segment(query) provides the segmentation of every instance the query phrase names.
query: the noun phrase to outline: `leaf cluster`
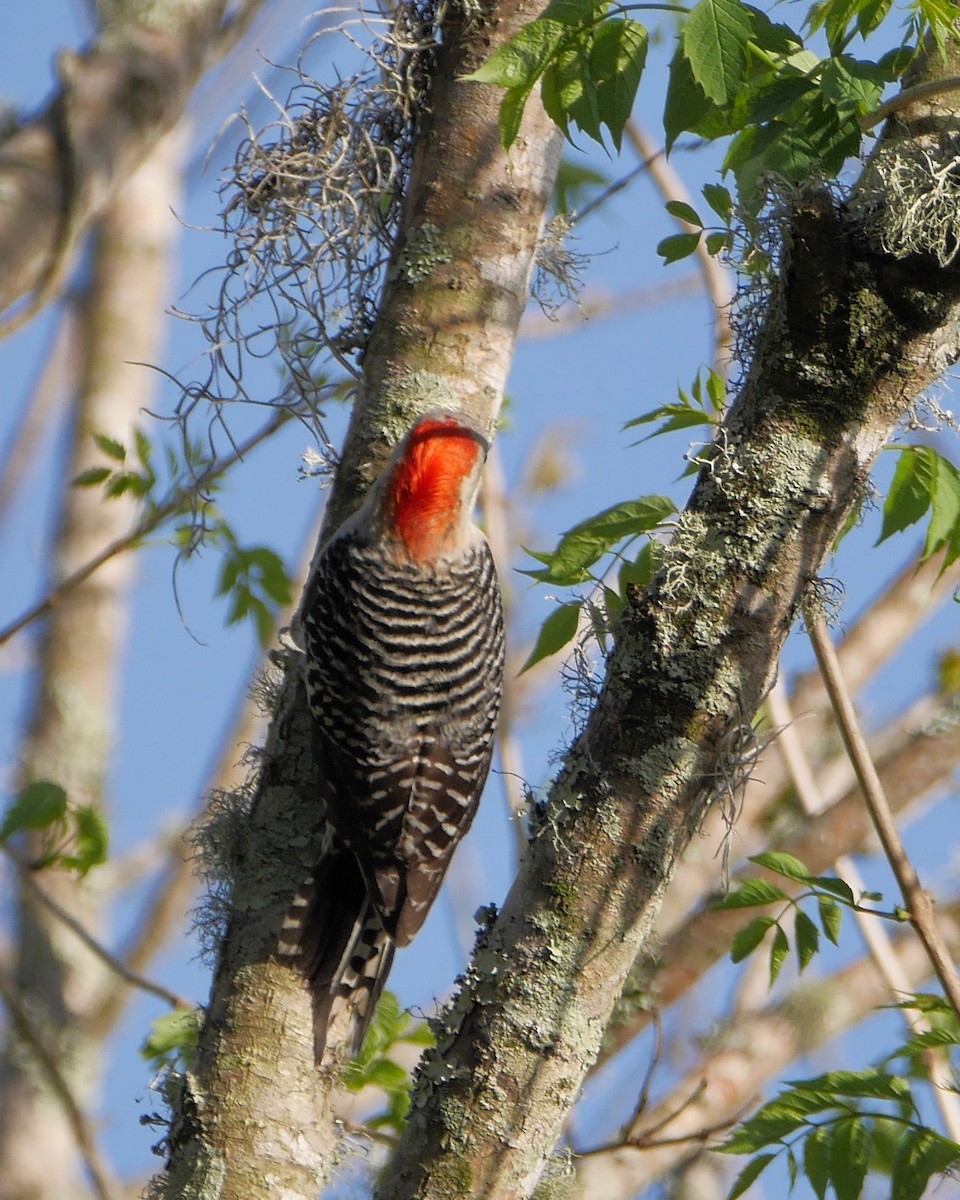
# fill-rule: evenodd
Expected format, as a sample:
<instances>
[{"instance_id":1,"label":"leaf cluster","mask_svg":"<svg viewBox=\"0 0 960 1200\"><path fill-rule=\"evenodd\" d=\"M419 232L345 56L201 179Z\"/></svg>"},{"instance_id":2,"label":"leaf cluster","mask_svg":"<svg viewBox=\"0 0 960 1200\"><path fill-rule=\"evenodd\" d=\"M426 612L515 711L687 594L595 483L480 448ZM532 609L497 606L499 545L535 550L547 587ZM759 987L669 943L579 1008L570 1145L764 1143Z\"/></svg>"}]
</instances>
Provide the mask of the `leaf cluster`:
<instances>
[{"instance_id":1,"label":"leaf cluster","mask_svg":"<svg viewBox=\"0 0 960 1200\"><path fill-rule=\"evenodd\" d=\"M40 835L41 847L28 865L35 870L53 867L76 871L82 878L94 867L106 861L108 850L108 829L101 812L89 805L70 804L67 793L61 785L47 780L39 780L27 785L9 804L0 823L0 843L6 843L16 836L30 832Z\"/></svg>"},{"instance_id":2,"label":"leaf cluster","mask_svg":"<svg viewBox=\"0 0 960 1200\"><path fill-rule=\"evenodd\" d=\"M620 150L624 126L629 118L646 60L649 36L643 25L619 14L623 7L600 0L551 0L543 14L520 31L467 79L506 88L500 111L500 138L507 151L517 138L526 102L538 81L545 111L569 139L571 124L602 145L605 126L615 149Z\"/></svg>"},{"instance_id":3,"label":"leaf cluster","mask_svg":"<svg viewBox=\"0 0 960 1200\"><path fill-rule=\"evenodd\" d=\"M668 213L694 227L692 231L672 235L662 240L657 247L657 252L664 260L664 265L684 258L695 252L703 236L707 251L713 258L728 253L733 249L733 233L734 201L728 189L718 184L706 184L702 190L704 198L711 209L724 222L722 227L709 227L691 205L681 201L670 201L665 206Z\"/></svg>"},{"instance_id":4,"label":"leaf cluster","mask_svg":"<svg viewBox=\"0 0 960 1200\"><path fill-rule=\"evenodd\" d=\"M928 30L942 48L956 18L956 6L948 0L910 0L903 42L877 58L857 57L849 51L854 39L868 40L892 12L894 0L817 0L799 27L771 20L762 10L741 0L697 0L681 25L670 67L663 119L667 151L685 131L708 141L730 139L722 168L736 177L742 207L755 212L762 200L761 177L773 173L791 182L838 174L845 160L859 154L863 132L879 105L884 88L902 77ZM501 142L508 149L517 137L526 100L539 82L545 110L569 139L572 124L602 145L605 127L618 150L645 65L649 36L645 27L623 14L640 10L685 11L666 4L612 4L597 0L552 0L544 13L497 50L470 79L506 88L500 114ZM815 53L807 39L823 35L829 53ZM670 241L670 252L682 242Z\"/></svg>"},{"instance_id":5,"label":"leaf cluster","mask_svg":"<svg viewBox=\"0 0 960 1200\"><path fill-rule=\"evenodd\" d=\"M384 1112L366 1121L369 1128L387 1131L399 1137L403 1132L409 1111L412 1082L410 1073L389 1057L391 1050L403 1044L424 1048L434 1045L434 1039L426 1022L414 1022L408 1013L402 1009L393 993L385 991L378 1002L374 1016L359 1053L345 1068L342 1082L354 1094L369 1086L380 1088L386 1095L387 1107Z\"/></svg>"},{"instance_id":6,"label":"leaf cluster","mask_svg":"<svg viewBox=\"0 0 960 1200\"><path fill-rule=\"evenodd\" d=\"M921 563L942 550L944 554L941 570L944 570L960 557L960 471L947 459L930 446L904 446L897 449L899 457L893 480L883 507L883 520L878 543L916 523L929 512L930 516L921 557Z\"/></svg>"},{"instance_id":7,"label":"leaf cluster","mask_svg":"<svg viewBox=\"0 0 960 1200\"><path fill-rule=\"evenodd\" d=\"M154 449L147 435L141 429L135 429L133 435L132 454L123 443L102 433L93 434L93 439L98 447L108 459L109 463L86 470L72 480L73 486L88 488L102 485L105 498L113 499L127 494L144 502L149 506L156 506L156 493L158 478L154 465ZM176 463L172 451L168 451L170 466L175 469ZM136 466L129 465L128 458L135 458Z\"/></svg>"},{"instance_id":8,"label":"leaf cluster","mask_svg":"<svg viewBox=\"0 0 960 1200\"><path fill-rule=\"evenodd\" d=\"M776 917L766 916L756 917L734 936L730 957L735 964L745 959L761 945L772 929L773 933L770 945L770 984L775 982L789 953L791 940L783 919L792 909L794 940L798 967L801 973L820 950L820 929L831 944L838 945L843 908L862 911L896 920L905 919L899 909L890 914L863 907L862 900L879 901L883 896L868 891L857 898L844 880L835 877L813 875L796 856L781 852L765 852L751 857L749 861L781 877L803 886L805 890L798 896L791 896L778 885L761 878L750 878L714 905L716 910L731 910L780 905L782 910ZM815 900L820 928L801 905L808 900Z\"/></svg>"},{"instance_id":9,"label":"leaf cluster","mask_svg":"<svg viewBox=\"0 0 960 1200\"><path fill-rule=\"evenodd\" d=\"M72 480L75 487L102 487L107 500L128 494L144 503L140 526L146 531L160 526L166 519L180 519L173 536L182 554L189 558L203 543L216 546L223 554L215 595L229 598L227 625L251 620L261 643L265 645L272 633L276 607L290 603L293 587L282 560L272 549L262 546L244 547L214 500L220 486L216 479L206 479L201 497L190 482L206 475L211 464L197 445L184 438L181 459L170 446L165 446L167 482L165 486L154 465L156 450L145 432L135 429L131 448L105 434L95 434L93 439L112 464L91 468Z\"/></svg>"},{"instance_id":10,"label":"leaf cluster","mask_svg":"<svg viewBox=\"0 0 960 1200\"><path fill-rule=\"evenodd\" d=\"M837 1200L856 1200L861 1195L868 1170L889 1177L889 1200L919 1200L930 1182L960 1164L960 1146L922 1124L908 1081L881 1069L872 1068L861 1071L834 1071L806 1081L797 1081L743 1124L719 1149L726 1154L755 1154L738 1176L727 1200L741 1196L776 1159L785 1155L791 1191L798 1177L806 1178L819 1200L825 1200L831 1191Z\"/></svg>"},{"instance_id":11,"label":"leaf cluster","mask_svg":"<svg viewBox=\"0 0 960 1200\"><path fill-rule=\"evenodd\" d=\"M585 610L601 648L606 651L611 622L618 617L628 599L628 589L632 586L646 586L656 571L657 548L649 538L677 509L668 497L652 495L615 505L581 522L563 534L555 550L546 552L526 551L543 566L522 572L540 582L562 587L593 583L603 604L593 597L579 597L562 604L547 617L541 628L535 645L523 668L528 669L540 660L558 652L573 640L578 629L581 610ZM602 582L607 571L595 571L596 564L612 551L619 564L616 589ZM630 556L627 550L640 537L647 538L638 554Z\"/></svg>"},{"instance_id":12,"label":"leaf cluster","mask_svg":"<svg viewBox=\"0 0 960 1200\"><path fill-rule=\"evenodd\" d=\"M273 633L275 608L290 603L292 596L292 583L281 558L271 548L263 546L243 547L239 545L230 527L223 523L218 535L224 554L217 587L217 595L230 597L226 624L231 625L248 619L253 622L261 644L265 647Z\"/></svg>"}]
</instances>

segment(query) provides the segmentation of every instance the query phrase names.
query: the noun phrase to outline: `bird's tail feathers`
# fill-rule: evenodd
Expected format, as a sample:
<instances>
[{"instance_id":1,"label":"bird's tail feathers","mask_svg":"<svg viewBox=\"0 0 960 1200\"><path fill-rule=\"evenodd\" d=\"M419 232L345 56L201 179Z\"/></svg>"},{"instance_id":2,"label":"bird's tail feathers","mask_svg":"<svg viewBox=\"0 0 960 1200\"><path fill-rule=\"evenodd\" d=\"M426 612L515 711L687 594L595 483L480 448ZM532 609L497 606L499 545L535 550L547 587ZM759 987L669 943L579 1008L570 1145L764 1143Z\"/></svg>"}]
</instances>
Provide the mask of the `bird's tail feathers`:
<instances>
[{"instance_id":1,"label":"bird's tail feathers","mask_svg":"<svg viewBox=\"0 0 960 1200\"><path fill-rule=\"evenodd\" d=\"M280 955L295 959L312 996L316 1063L320 1065L328 1039L333 1045L350 1041L353 1055L359 1051L393 961L394 944L371 903L356 860L350 852L342 849L327 855L300 887L285 918L278 947Z\"/></svg>"}]
</instances>

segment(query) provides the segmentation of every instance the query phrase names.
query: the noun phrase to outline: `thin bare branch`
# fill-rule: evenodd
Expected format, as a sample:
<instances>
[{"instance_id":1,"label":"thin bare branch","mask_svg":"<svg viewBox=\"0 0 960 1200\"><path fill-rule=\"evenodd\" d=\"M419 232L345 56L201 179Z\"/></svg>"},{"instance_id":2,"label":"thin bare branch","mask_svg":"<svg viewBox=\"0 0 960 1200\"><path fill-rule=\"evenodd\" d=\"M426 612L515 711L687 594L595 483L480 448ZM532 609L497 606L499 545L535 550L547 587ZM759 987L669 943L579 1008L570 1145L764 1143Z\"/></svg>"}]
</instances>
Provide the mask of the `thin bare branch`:
<instances>
[{"instance_id":1,"label":"thin bare branch","mask_svg":"<svg viewBox=\"0 0 960 1200\"><path fill-rule=\"evenodd\" d=\"M54 1058L47 1048L41 1035L28 1015L16 988L4 972L0 970L0 998L6 1007L17 1036L27 1046L34 1057L50 1089L60 1102L76 1141L77 1146L91 1179L98 1200L123 1200L120 1187L102 1156L96 1143L90 1123L77 1102Z\"/></svg>"},{"instance_id":2,"label":"thin bare branch","mask_svg":"<svg viewBox=\"0 0 960 1200\"><path fill-rule=\"evenodd\" d=\"M779 678L767 699L771 718L779 728L776 745L784 759L802 805L809 816L823 811L825 803L809 761L793 722L793 716L783 680ZM911 990L910 982L897 957L883 920L858 908L853 914L867 948L881 976L887 984L893 1003L901 1003ZM935 1102L939 1107L948 1135L956 1141L960 1141L960 1099L952 1089L952 1069L945 1053L929 1049L924 1056ZM848 855L841 855L834 864L835 873L848 884L855 895L860 895L868 889L853 860ZM901 1007L900 1011L907 1028L918 1035L933 1028L923 1013L915 1008Z\"/></svg>"},{"instance_id":3,"label":"thin bare branch","mask_svg":"<svg viewBox=\"0 0 960 1200\"><path fill-rule=\"evenodd\" d=\"M707 294L713 307L714 337L714 371L725 379L729 373L733 344L733 337L730 322L730 308L734 293L733 272L708 251L705 238L701 237L697 245L695 256ZM665 201L679 200L695 207L682 179L669 162L663 149L658 147L639 123L632 119L625 126L626 137L640 158L645 162L652 182ZM685 232L696 233L701 231L680 218L674 218Z\"/></svg>"},{"instance_id":4,"label":"thin bare branch","mask_svg":"<svg viewBox=\"0 0 960 1200\"><path fill-rule=\"evenodd\" d=\"M35 901L44 907L67 928L105 965L128 985L155 996L175 1008L193 1009L196 1005L167 988L129 970L127 966L96 939L88 930L47 892L38 886L31 868L20 860L6 843L0 843L0 850L15 868L21 885Z\"/></svg>"},{"instance_id":5,"label":"thin bare branch","mask_svg":"<svg viewBox=\"0 0 960 1200\"><path fill-rule=\"evenodd\" d=\"M960 1019L960 982L937 924L932 897L923 887L902 842L878 773L867 746L833 646L821 615L808 608L806 615L808 633L830 697L841 734L857 775L870 815L888 861L900 887L912 923L927 950L936 974L952 1007Z\"/></svg>"},{"instance_id":6,"label":"thin bare branch","mask_svg":"<svg viewBox=\"0 0 960 1200\"><path fill-rule=\"evenodd\" d=\"M39 441L65 399L65 384L76 371L77 329L76 318L71 306L66 305L56 326L51 345L44 357L40 372L23 416L0 464L0 523L5 519L17 490L23 486L29 475Z\"/></svg>"},{"instance_id":7,"label":"thin bare branch","mask_svg":"<svg viewBox=\"0 0 960 1200\"><path fill-rule=\"evenodd\" d=\"M260 430L237 447L234 451L210 464L189 486L176 488L169 497L133 526L129 533L111 542L98 553L70 574L40 600L0 630L0 645L4 644L33 622L56 606L104 565L118 555L135 547L147 536L186 508L193 497L197 495L263 442L267 440L294 415L291 410L278 410Z\"/></svg>"},{"instance_id":8,"label":"thin bare branch","mask_svg":"<svg viewBox=\"0 0 960 1200\"><path fill-rule=\"evenodd\" d=\"M519 335L522 340L544 340L582 331L587 324L611 317L620 318L629 313L658 307L688 298L702 292L702 282L697 274L687 274L653 285L648 285L609 295L592 292L584 294L575 305L566 305L554 316L531 310L524 316Z\"/></svg>"}]
</instances>

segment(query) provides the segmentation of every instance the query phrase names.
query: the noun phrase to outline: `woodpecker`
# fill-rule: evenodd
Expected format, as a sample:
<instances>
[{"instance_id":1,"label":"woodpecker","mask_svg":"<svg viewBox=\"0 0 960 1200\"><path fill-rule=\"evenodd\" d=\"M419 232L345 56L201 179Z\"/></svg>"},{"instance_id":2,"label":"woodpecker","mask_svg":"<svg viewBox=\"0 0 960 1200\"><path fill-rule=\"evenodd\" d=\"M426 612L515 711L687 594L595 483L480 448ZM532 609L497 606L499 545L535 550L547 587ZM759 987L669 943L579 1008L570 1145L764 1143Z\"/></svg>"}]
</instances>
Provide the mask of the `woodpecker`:
<instances>
[{"instance_id":1,"label":"woodpecker","mask_svg":"<svg viewBox=\"0 0 960 1200\"><path fill-rule=\"evenodd\" d=\"M334 843L294 901L281 942L281 952L297 955L313 996L316 1061L321 1062L328 1029L344 1013L358 1051L397 948L406 946L422 926L457 846L471 825L489 769L502 690L504 639L500 589L490 548L471 516L489 443L479 428L462 415L436 409L423 415L406 435L360 509L337 530L317 556L302 607L307 692Z\"/></svg>"}]
</instances>

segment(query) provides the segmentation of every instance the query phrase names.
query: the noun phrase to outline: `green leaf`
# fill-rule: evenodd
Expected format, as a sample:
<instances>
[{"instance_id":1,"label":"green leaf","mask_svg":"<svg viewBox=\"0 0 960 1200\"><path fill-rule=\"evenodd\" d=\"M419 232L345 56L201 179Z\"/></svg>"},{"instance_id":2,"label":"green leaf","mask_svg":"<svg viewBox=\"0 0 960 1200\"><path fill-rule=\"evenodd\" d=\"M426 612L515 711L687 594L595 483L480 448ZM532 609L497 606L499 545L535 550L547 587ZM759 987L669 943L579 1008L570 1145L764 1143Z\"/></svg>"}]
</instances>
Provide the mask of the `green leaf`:
<instances>
[{"instance_id":1,"label":"green leaf","mask_svg":"<svg viewBox=\"0 0 960 1200\"><path fill-rule=\"evenodd\" d=\"M691 12L682 31L681 44L692 69L694 79L702 88L706 96L717 104L724 105L732 100L743 84L746 61L746 46L751 37L752 29L748 13L739 0L699 0Z\"/></svg>"},{"instance_id":2,"label":"green leaf","mask_svg":"<svg viewBox=\"0 0 960 1200\"><path fill-rule=\"evenodd\" d=\"M568 214L584 202L591 189L606 187L610 182L610 178L600 172L564 157L561 161L555 184L554 199L554 207L559 214Z\"/></svg>"},{"instance_id":3,"label":"green leaf","mask_svg":"<svg viewBox=\"0 0 960 1200\"><path fill-rule=\"evenodd\" d=\"M665 206L667 212L672 216L689 224L701 229L704 228L704 223L697 212L689 204L682 201L668 201Z\"/></svg>"},{"instance_id":4,"label":"green leaf","mask_svg":"<svg viewBox=\"0 0 960 1200\"><path fill-rule=\"evenodd\" d=\"M802 909L797 909L795 916L795 930L796 950L800 972L802 972L819 950L819 931L813 921Z\"/></svg>"},{"instance_id":5,"label":"green leaf","mask_svg":"<svg viewBox=\"0 0 960 1200\"><path fill-rule=\"evenodd\" d=\"M509 89L501 103L499 120L501 145L509 151L518 134L526 101L536 83L556 55L564 40L570 36L570 30L563 22L550 18L540 18L523 27L509 42L502 46L474 73L463 78L473 82L494 84Z\"/></svg>"},{"instance_id":6,"label":"green leaf","mask_svg":"<svg viewBox=\"0 0 960 1200\"><path fill-rule=\"evenodd\" d=\"M711 415L702 409L692 406L687 398L687 403L663 405L628 422L623 428L631 428L657 421L663 421L661 427L645 437L643 442L667 433L698 426L712 424Z\"/></svg>"},{"instance_id":7,"label":"green leaf","mask_svg":"<svg viewBox=\"0 0 960 1200\"><path fill-rule=\"evenodd\" d=\"M406 1090L409 1086L410 1080L408 1072L388 1058L378 1058L370 1067L366 1073L365 1083L382 1088L387 1091Z\"/></svg>"},{"instance_id":8,"label":"green leaf","mask_svg":"<svg viewBox=\"0 0 960 1200\"><path fill-rule=\"evenodd\" d=\"M656 253L664 259L664 265L680 260L692 254L696 251L701 235L697 233L682 233L671 235L661 240L656 247Z\"/></svg>"},{"instance_id":9,"label":"green leaf","mask_svg":"<svg viewBox=\"0 0 960 1200\"><path fill-rule=\"evenodd\" d=\"M499 113L500 142L504 151L508 152L518 136L526 103L533 87L512 89L508 91L501 102Z\"/></svg>"},{"instance_id":10,"label":"green leaf","mask_svg":"<svg viewBox=\"0 0 960 1200\"><path fill-rule=\"evenodd\" d=\"M707 234L705 241L706 248L709 255L715 258L722 254L731 252L733 246L732 235L721 232L712 232Z\"/></svg>"},{"instance_id":11,"label":"green leaf","mask_svg":"<svg viewBox=\"0 0 960 1200\"><path fill-rule=\"evenodd\" d=\"M737 963L744 960L760 945L769 929L777 923L772 917L758 917L753 920L743 929L737 932L732 941L730 958L732 962Z\"/></svg>"},{"instance_id":12,"label":"green leaf","mask_svg":"<svg viewBox=\"0 0 960 1200\"><path fill-rule=\"evenodd\" d=\"M784 852L765 852L750 857L749 861L796 882L807 884L811 882L813 877L803 863L794 856Z\"/></svg>"},{"instance_id":13,"label":"green leaf","mask_svg":"<svg viewBox=\"0 0 960 1200\"><path fill-rule=\"evenodd\" d=\"M767 1154L759 1155L744 1167L737 1177L728 1195L727 1200L737 1200L756 1180L775 1158L776 1154Z\"/></svg>"},{"instance_id":14,"label":"green leaf","mask_svg":"<svg viewBox=\"0 0 960 1200\"><path fill-rule=\"evenodd\" d=\"M138 428L134 428L134 440L137 457L140 463L144 468L149 469L151 465L152 455L152 447L149 438Z\"/></svg>"},{"instance_id":15,"label":"green leaf","mask_svg":"<svg viewBox=\"0 0 960 1200\"><path fill-rule=\"evenodd\" d=\"M74 842L73 853L62 858L62 865L78 872L81 876L85 876L92 868L105 862L108 856L109 836L108 827L101 813L93 807L84 805L71 809L69 814L74 826L73 836Z\"/></svg>"},{"instance_id":16,"label":"green leaf","mask_svg":"<svg viewBox=\"0 0 960 1200\"><path fill-rule=\"evenodd\" d=\"M861 0L857 14L856 21L857 32L865 39L868 35L875 31L888 15L893 5L893 0L866 0L865 3ZM898 78L902 70L893 77Z\"/></svg>"},{"instance_id":17,"label":"green leaf","mask_svg":"<svg viewBox=\"0 0 960 1200\"><path fill-rule=\"evenodd\" d=\"M792 1087L844 1098L870 1098L900 1102L910 1097L910 1088L906 1081L898 1076L871 1068L860 1071L841 1071L829 1072L810 1080L790 1081Z\"/></svg>"},{"instance_id":18,"label":"green leaf","mask_svg":"<svg viewBox=\"0 0 960 1200\"><path fill-rule=\"evenodd\" d=\"M563 604L547 617L541 627L534 647L521 669L521 674L538 662L558 652L575 638L578 625L581 602Z\"/></svg>"},{"instance_id":19,"label":"green leaf","mask_svg":"<svg viewBox=\"0 0 960 1200\"><path fill-rule=\"evenodd\" d=\"M904 1136L895 1154L891 1172L891 1200L920 1200L931 1178L942 1175L960 1162L960 1146L930 1129L912 1130Z\"/></svg>"},{"instance_id":20,"label":"green leaf","mask_svg":"<svg viewBox=\"0 0 960 1200\"><path fill-rule=\"evenodd\" d=\"M630 116L645 64L649 39L646 29L636 21L625 19L610 19L596 27L589 56L589 69L596 88L596 102L601 122L609 129L615 148L620 151L623 129Z\"/></svg>"},{"instance_id":21,"label":"green leaf","mask_svg":"<svg viewBox=\"0 0 960 1200\"><path fill-rule=\"evenodd\" d=\"M678 136L684 131L697 131L703 121L716 111L712 102L708 100L694 78L690 63L683 53L682 48L679 44L670 63L668 83L663 120L665 132L665 142L667 153L671 150Z\"/></svg>"},{"instance_id":22,"label":"green leaf","mask_svg":"<svg viewBox=\"0 0 960 1200\"><path fill-rule=\"evenodd\" d=\"M839 937L842 920L842 909L835 901L823 896L818 896L818 905L819 915L824 934L832 944L839 945Z\"/></svg>"},{"instance_id":23,"label":"green leaf","mask_svg":"<svg viewBox=\"0 0 960 1200\"><path fill-rule=\"evenodd\" d=\"M659 565L655 551L655 543L648 540L634 560L625 559L621 563L618 573L618 587L620 594L625 600L628 596L628 589L631 585L646 588L652 579Z\"/></svg>"},{"instance_id":24,"label":"green leaf","mask_svg":"<svg viewBox=\"0 0 960 1200\"><path fill-rule=\"evenodd\" d=\"M789 942L782 928L778 926L774 935L770 952L770 987L775 983L789 952Z\"/></svg>"},{"instance_id":25,"label":"green leaf","mask_svg":"<svg viewBox=\"0 0 960 1200\"><path fill-rule=\"evenodd\" d=\"M104 434L93 434L94 440L101 451L110 458L120 463L124 463L126 456L126 450L122 443Z\"/></svg>"},{"instance_id":26,"label":"green leaf","mask_svg":"<svg viewBox=\"0 0 960 1200\"><path fill-rule=\"evenodd\" d=\"M809 1115L835 1106L831 1098L800 1089L796 1089L778 1097L764 1106L738 1129L727 1141L716 1148L725 1153L753 1153L807 1126Z\"/></svg>"},{"instance_id":27,"label":"green leaf","mask_svg":"<svg viewBox=\"0 0 960 1200\"><path fill-rule=\"evenodd\" d=\"M893 480L883 506L883 523L877 544L917 522L926 512L932 501L935 485L935 466L931 451L926 448L903 447L899 452L899 457Z\"/></svg>"},{"instance_id":28,"label":"green leaf","mask_svg":"<svg viewBox=\"0 0 960 1200\"><path fill-rule=\"evenodd\" d=\"M140 1048L140 1055L156 1068L172 1063L179 1057L183 1056L189 1059L196 1048L203 1019L203 1010L198 1008L193 1010L178 1009L160 1016L152 1022L149 1033Z\"/></svg>"},{"instance_id":29,"label":"green leaf","mask_svg":"<svg viewBox=\"0 0 960 1200\"><path fill-rule=\"evenodd\" d=\"M569 34L568 26L555 19L539 18L524 27L506 43L495 51L478 70L463 78L468 81L493 84L510 89L531 89L564 40Z\"/></svg>"},{"instance_id":30,"label":"green leaf","mask_svg":"<svg viewBox=\"0 0 960 1200\"><path fill-rule=\"evenodd\" d=\"M29 830L42 830L65 819L67 808L67 793L61 786L49 781L37 781L26 786L12 801L6 810L0 830L0 842L4 842L17 833Z\"/></svg>"},{"instance_id":31,"label":"green leaf","mask_svg":"<svg viewBox=\"0 0 960 1200\"><path fill-rule=\"evenodd\" d=\"M879 101L883 88L883 80L873 63L861 63L846 54L828 59L821 70L821 89L823 97L843 116L852 116L858 119L875 108Z\"/></svg>"},{"instance_id":32,"label":"green leaf","mask_svg":"<svg viewBox=\"0 0 960 1200\"><path fill-rule=\"evenodd\" d=\"M832 1141L830 1163L830 1176L837 1200L859 1200L869 1164L869 1132L864 1122L857 1116L838 1122Z\"/></svg>"},{"instance_id":33,"label":"green leaf","mask_svg":"<svg viewBox=\"0 0 960 1200\"><path fill-rule=\"evenodd\" d=\"M850 886L843 880L830 876L816 876L811 881L816 887L836 896L851 906L856 904L856 898Z\"/></svg>"},{"instance_id":34,"label":"green leaf","mask_svg":"<svg viewBox=\"0 0 960 1200\"><path fill-rule=\"evenodd\" d=\"M72 486L79 487L90 487L95 486L103 482L111 476L112 472L111 468L107 467L94 467L78 474L72 481Z\"/></svg>"},{"instance_id":35,"label":"green leaf","mask_svg":"<svg viewBox=\"0 0 960 1200\"><path fill-rule=\"evenodd\" d=\"M702 190L703 197L714 213L724 222L729 222L733 214L733 200L728 188L718 184L706 184Z\"/></svg>"},{"instance_id":36,"label":"green leaf","mask_svg":"<svg viewBox=\"0 0 960 1200\"><path fill-rule=\"evenodd\" d=\"M953 0L915 0L916 8L933 35L943 55L947 37L953 34L957 17L957 7Z\"/></svg>"},{"instance_id":37,"label":"green leaf","mask_svg":"<svg viewBox=\"0 0 960 1200\"><path fill-rule=\"evenodd\" d=\"M933 1029L917 1035L904 1044L898 1052L898 1056L902 1055L914 1058L927 1049L949 1047L960 1045L960 1034L956 1030L944 1029Z\"/></svg>"},{"instance_id":38,"label":"green leaf","mask_svg":"<svg viewBox=\"0 0 960 1200\"><path fill-rule=\"evenodd\" d=\"M713 905L716 910L736 909L761 906L776 902L790 901L788 895L777 886L761 879L748 879L737 889Z\"/></svg>"},{"instance_id":39,"label":"green leaf","mask_svg":"<svg viewBox=\"0 0 960 1200\"><path fill-rule=\"evenodd\" d=\"M831 1146L834 1126L825 1124L816 1127L812 1133L804 1139L804 1170L810 1184L819 1200L824 1200L830 1177Z\"/></svg>"},{"instance_id":40,"label":"green leaf","mask_svg":"<svg viewBox=\"0 0 960 1200\"><path fill-rule=\"evenodd\" d=\"M951 463L935 451L929 451L933 456L934 484L931 516L923 552L924 561L950 542L960 546L960 474ZM944 567L958 557L958 553L948 553Z\"/></svg>"},{"instance_id":41,"label":"green leaf","mask_svg":"<svg viewBox=\"0 0 960 1200\"><path fill-rule=\"evenodd\" d=\"M556 550L550 553L531 553L534 558L546 564L546 569L522 572L538 580L568 587L588 579L587 569L614 545L627 538L650 532L659 526L676 511L676 507L668 497L652 495L616 505L579 523L563 535Z\"/></svg>"}]
</instances>

